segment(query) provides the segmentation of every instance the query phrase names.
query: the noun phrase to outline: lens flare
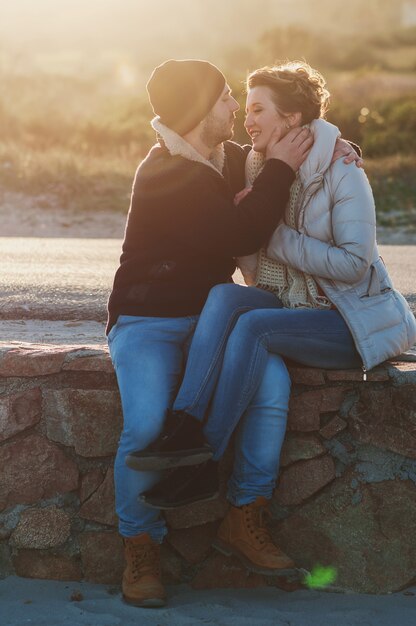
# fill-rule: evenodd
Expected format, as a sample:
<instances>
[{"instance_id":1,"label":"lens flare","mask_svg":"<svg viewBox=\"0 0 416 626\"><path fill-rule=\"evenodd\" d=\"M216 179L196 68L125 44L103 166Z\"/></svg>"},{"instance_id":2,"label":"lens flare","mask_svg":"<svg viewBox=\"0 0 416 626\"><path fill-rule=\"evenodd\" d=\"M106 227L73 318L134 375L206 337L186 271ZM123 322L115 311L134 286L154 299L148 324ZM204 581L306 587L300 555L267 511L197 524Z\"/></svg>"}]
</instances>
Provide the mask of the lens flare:
<instances>
[{"instance_id":1,"label":"lens flare","mask_svg":"<svg viewBox=\"0 0 416 626\"><path fill-rule=\"evenodd\" d=\"M304 583L308 588L313 589L321 589L332 584L336 580L337 576L337 572L336 568L331 566L326 566L328 567L318 565L313 568L311 572L310 572L305 576Z\"/></svg>"}]
</instances>

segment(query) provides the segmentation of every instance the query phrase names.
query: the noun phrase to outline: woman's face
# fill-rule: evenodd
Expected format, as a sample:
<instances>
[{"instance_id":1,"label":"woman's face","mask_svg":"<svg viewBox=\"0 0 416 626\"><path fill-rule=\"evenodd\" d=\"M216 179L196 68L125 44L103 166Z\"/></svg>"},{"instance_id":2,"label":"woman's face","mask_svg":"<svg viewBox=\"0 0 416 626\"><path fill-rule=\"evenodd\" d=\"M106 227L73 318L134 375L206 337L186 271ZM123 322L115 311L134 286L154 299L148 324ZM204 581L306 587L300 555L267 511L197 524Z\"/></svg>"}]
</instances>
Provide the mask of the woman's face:
<instances>
[{"instance_id":1,"label":"woman's face","mask_svg":"<svg viewBox=\"0 0 416 626\"><path fill-rule=\"evenodd\" d=\"M245 128L252 140L253 149L257 152L265 153L272 134L275 130L274 140L278 141L286 135L291 126L289 123L289 116L284 116L277 111L276 106L272 99L272 92L270 88L266 86L255 86L248 93L246 103L246 111Z\"/></svg>"}]
</instances>

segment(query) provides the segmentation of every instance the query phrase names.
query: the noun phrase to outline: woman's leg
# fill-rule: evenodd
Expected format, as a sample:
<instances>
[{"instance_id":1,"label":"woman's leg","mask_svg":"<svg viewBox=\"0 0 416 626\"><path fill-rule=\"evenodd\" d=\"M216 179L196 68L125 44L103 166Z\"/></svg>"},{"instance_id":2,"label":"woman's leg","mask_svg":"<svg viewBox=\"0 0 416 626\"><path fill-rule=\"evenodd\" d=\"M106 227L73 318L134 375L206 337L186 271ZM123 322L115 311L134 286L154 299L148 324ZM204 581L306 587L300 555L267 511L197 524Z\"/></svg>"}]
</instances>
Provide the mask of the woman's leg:
<instances>
[{"instance_id":1,"label":"woman's leg","mask_svg":"<svg viewBox=\"0 0 416 626\"><path fill-rule=\"evenodd\" d=\"M145 448L161 431L166 413L166 408L170 406L177 389L183 369L183 348L196 325L195 319L187 318L153 318L126 316L121 316L109 336L109 346L118 381L122 404L124 423L115 462L116 511L119 517L119 528L121 536L132 537L147 531L154 541L160 542L166 533L165 521L160 518L159 512L146 506L138 500L139 494L153 486L160 478L160 472L138 471L129 468L125 462L127 455L139 449Z\"/></svg>"},{"instance_id":2,"label":"woman's leg","mask_svg":"<svg viewBox=\"0 0 416 626\"><path fill-rule=\"evenodd\" d=\"M232 504L239 507L252 502L261 496L267 499L271 498L276 482L282 445L285 437L291 382L284 360L278 355L269 354L267 360L265 371L258 389L238 425L235 449L235 455L233 472L229 481L227 498Z\"/></svg>"},{"instance_id":3,"label":"woman's leg","mask_svg":"<svg viewBox=\"0 0 416 626\"><path fill-rule=\"evenodd\" d=\"M258 389L266 369L269 352L288 358L304 365L328 368L353 368L361 365L361 361L348 328L340 314L336 311L301 309L282 309L272 310L256 310L248 312L240 317L228 340L217 386L214 393L208 419L204 429L207 440L215 451L214 459L219 459L225 450L230 437L240 418L248 407Z\"/></svg>"},{"instance_id":4,"label":"woman's leg","mask_svg":"<svg viewBox=\"0 0 416 626\"><path fill-rule=\"evenodd\" d=\"M204 418L206 412L218 379L228 338L240 316L250 310L259 308L266 309L270 308L274 309L282 306L279 300L271 293L260 289L232 284L223 284L215 287L211 290L203 310L199 318L189 351L186 368L183 380L173 406L173 410L183 410L200 420Z\"/></svg>"}]
</instances>

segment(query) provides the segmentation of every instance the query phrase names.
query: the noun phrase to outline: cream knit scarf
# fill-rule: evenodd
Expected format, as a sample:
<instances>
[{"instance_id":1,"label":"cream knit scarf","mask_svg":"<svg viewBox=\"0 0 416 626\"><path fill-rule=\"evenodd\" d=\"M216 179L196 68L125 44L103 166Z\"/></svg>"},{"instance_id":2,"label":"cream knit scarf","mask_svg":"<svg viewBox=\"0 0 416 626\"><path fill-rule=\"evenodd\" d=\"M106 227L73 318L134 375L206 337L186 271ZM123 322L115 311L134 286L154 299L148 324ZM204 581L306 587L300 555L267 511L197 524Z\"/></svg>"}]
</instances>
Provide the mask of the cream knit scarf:
<instances>
[{"instance_id":1,"label":"cream knit scarf","mask_svg":"<svg viewBox=\"0 0 416 626\"><path fill-rule=\"evenodd\" d=\"M319 294L317 285L313 277L296 269L267 257L264 246L257 254L257 266L254 286L271 291L278 297L286 308L329 308L331 304L326 297ZM291 187L289 200L285 212L284 222L291 228L298 229L298 218L300 210L300 200L302 184L298 174ZM265 159L263 155L252 150L247 157L246 168L246 185L251 186L263 167Z\"/></svg>"}]
</instances>

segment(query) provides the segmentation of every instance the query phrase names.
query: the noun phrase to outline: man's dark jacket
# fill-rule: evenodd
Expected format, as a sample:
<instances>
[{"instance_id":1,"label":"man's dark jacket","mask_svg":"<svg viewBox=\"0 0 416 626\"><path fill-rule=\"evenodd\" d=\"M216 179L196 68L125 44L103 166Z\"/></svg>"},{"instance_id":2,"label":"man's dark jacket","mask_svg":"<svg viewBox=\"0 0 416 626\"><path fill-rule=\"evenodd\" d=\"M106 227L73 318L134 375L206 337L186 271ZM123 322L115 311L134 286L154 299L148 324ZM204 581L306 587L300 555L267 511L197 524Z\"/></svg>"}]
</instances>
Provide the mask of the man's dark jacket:
<instances>
[{"instance_id":1,"label":"man's dark jacket","mask_svg":"<svg viewBox=\"0 0 416 626\"><path fill-rule=\"evenodd\" d=\"M120 262L108 304L109 313L107 333L120 315L167 317L178 317L199 314L211 288L217 284L229 282L236 266L234 257L253 253L265 243L283 216L294 174L288 165L277 159L270 159L254 183L252 192L236 207L233 202L234 195L244 187L244 165L246 153L239 145L229 141L224 143L225 159L222 175L208 165L178 155L172 156L162 142L153 147L136 172Z\"/></svg>"}]
</instances>

